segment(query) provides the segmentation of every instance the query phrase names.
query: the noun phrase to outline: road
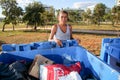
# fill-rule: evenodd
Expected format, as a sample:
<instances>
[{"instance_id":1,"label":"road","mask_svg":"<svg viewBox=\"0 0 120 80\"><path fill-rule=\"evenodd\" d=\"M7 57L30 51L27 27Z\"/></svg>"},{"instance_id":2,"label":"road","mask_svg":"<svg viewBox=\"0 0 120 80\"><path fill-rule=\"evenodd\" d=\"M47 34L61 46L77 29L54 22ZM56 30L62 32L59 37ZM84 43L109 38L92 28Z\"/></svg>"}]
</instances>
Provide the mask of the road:
<instances>
[{"instance_id":1,"label":"road","mask_svg":"<svg viewBox=\"0 0 120 80\"><path fill-rule=\"evenodd\" d=\"M120 31L114 31L116 30L111 31L107 30L73 30L73 32L78 33L86 33L93 34L97 34L110 35L120 35Z\"/></svg>"}]
</instances>

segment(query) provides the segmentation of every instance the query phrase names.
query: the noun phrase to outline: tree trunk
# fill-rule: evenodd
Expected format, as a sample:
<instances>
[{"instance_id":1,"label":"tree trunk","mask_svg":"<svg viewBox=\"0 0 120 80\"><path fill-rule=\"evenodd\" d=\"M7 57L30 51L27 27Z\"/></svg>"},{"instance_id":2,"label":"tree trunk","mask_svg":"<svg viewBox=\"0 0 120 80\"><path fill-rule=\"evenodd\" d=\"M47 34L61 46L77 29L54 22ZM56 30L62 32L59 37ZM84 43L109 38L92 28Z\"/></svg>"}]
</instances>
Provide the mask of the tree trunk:
<instances>
[{"instance_id":1,"label":"tree trunk","mask_svg":"<svg viewBox=\"0 0 120 80\"><path fill-rule=\"evenodd\" d=\"M28 24L27 22L26 28L28 28Z\"/></svg>"},{"instance_id":2,"label":"tree trunk","mask_svg":"<svg viewBox=\"0 0 120 80\"><path fill-rule=\"evenodd\" d=\"M36 32L37 28L36 23L35 24L34 29Z\"/></svg>"},{"instance_id":3,"label":"tree trunk","mask_svg":"<svg viewBox=\"0 0 120 80\"><path fill-rule=\"evenodd\" d=\"M3 33L5 28L6 23L4 23L2 30Z\"/></svg>"},{"instance_id":4,"label":"tree trunk","mask_svg":"<svg viewBox=\"0 0 120 80\"><path fill-rule=\"evenodd\" d=\"M99 18L97 24L98 22L98 26L100 26L100 20Z\"/></svg>"},{"instance_id":5,"label":"tree trunk","mask_svg":"<svg viewBox=\"0 0 120 80\"><path fill-rule=\"evenodd\" d=\"M15 30L14 27L14 23L13 26L13 32Z\"/></svg>"},{"instance_id":6,"label":"tree trunk","mask_svg":"<svg viewBox=\"0 0 120 80\"><path fill-rule=\"evenodd\" d=\"M116 22L112 21L112 26L115 27L114 24Z\"/></svg>"},{"instance_id":7,"label":"tree trunk","mask_svg":"<svg viewBox=\"0 0 120 80\"><path fill-rule=\"evenodd\" d=\"M38 27L34 26L34 30L37 30L37 28Z\"/></svg>"}]
</instances>

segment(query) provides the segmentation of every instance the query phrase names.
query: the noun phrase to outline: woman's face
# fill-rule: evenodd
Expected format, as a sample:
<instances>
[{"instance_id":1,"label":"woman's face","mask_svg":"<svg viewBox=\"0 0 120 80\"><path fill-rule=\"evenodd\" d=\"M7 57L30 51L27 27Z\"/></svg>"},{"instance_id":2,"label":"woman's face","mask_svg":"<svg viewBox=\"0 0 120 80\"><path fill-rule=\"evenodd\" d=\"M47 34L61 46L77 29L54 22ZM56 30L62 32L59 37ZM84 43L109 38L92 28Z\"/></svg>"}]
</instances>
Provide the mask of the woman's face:
<instances>
[{"instance_id":1,"label":"woman's face","mask_svg":"<svg viewBox=\"0 0 120 80\"><path fill-rule=\"evenodd\" d=\"M59 23L63 24L67 24L66 23L68 19L68 15L65 13L60 13L58 17L58 19Z\"/></svg>"}]
</instances>

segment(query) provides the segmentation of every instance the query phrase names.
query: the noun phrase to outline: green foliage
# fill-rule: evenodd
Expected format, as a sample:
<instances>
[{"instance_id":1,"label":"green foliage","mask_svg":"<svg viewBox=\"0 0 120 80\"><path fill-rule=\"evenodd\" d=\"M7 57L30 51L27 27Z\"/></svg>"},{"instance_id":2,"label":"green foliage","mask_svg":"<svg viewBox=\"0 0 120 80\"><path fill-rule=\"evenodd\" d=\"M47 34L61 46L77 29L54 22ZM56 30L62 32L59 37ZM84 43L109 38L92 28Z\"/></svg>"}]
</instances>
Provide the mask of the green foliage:
<instances>
[{"instance_id":1,"label":"green foliage","mask_svg":"<svg viewBox=\"0 0 120 80\"><path fill-rule=\"evenodd\" d=\"M83 11L80 10L82 9L72 9L66 8L68 9L64 9L68 12L69 16L68 15L69 19L69 22L77 23L81 21L81 15ZM59 11L58 9L57 13Z\"/></svg>"},{"instance_id":2,"label":"green foliage","mask_svg":"<svg viewBox=\"0 0 120 80\"><path fill-rule=\"evenodd\" d=\"M26 21L28 25L34 25L34 26L35 31L38 25L43 25L44 23L43 18L42 20L42 15L45 10L43 6L40 2L32 2L34 3L30 3L25 9L25 12L23 17L23 21Z\"/></svg>"},{"instance_id":3,"label":"green foliage","mask_svg":"<svg viewBox=\"0 0 120 80\"><path fill-rule=\"evenodd\" d=\"M14 25L16 25L19 18L23 13L22 10L23 12L22 8L17 6L17 4L16 0L1 0L0 3L3 10L2 13L5 17L3 21L4 23L2 31L4 31L5 25L11 23L13 24L13 31L14 29Z\"/></svg>"},{"instance_id":4,"label":"green foliage","mask_svg":"<svg viewBox=\"0 0 120 80\"><path fill-rule=\"evenodd\" d=\"M103 19L104 14L105 15L106 6L104 4L100 3L96 5L94 9L94 15L93 13L94 16L95 21L96 20L98 21L96 21L99 26L100 24L100 23Z\"/></svg>"},{"instance_id":5,"label":"green foliage","mask_svg":"<svg viewBox=\"0 0 120 80\"><path fill-rule=\"evenodd\" d=\"M90 9L87 9L87 11L82 13L83 19L83 21L87 21L87 24L92 23L91 20L92 22L92 13Z\"/></svg>"},{"instance_id":6,"label":"green foliage","mask_svg":"<svg viewBox=\"0 0 120 80\"><path fill-rule=\"evenodd\" d=\"M31 3L25 8L25 12L23 14L23 11L21 7L19 7L17 2L15 1L17 0L0 0L0 6L1 6L3 11L2 12L2 13L5 17L3 21L4 22L3 27L2 31L3 30L4 31L5 26L8 27L6 24L8 24L12 23L13 28L14 30L14 26L18 26L16 24L20 22L24 22L28 24L26 25L31 25L36 30L39 25L42 25L42 27L46 25L52 25L56 23L57 21L57 19L55 13L55 9L51 6L47 7L49 6L44 5L40 2L35 2ZM112 23L113 26L118 25L120 22L120 6L115 6L111 9L108 9L104 4L100 3L95 6L94 11L92 11L89 9L86 10L86 11L79 9L73 9L67 8L63 10L66 10L69 14L69 22L67 23L74 24L81 24L81 23L85 25L87 22L87 26L89 24L96 24L100 25L101 23L106 22L107 25L107 21L110 25ZM56 10L57 14L59 10Z\"/></svg>"},{"instance_id":7,"label":"green foliage","mask_svg":"<svg viewBox=\"0 0 120 80\"><path fill-rule=\"evenodd\" d=\"M94 13L100 15L98 16L103 16L105 13L106 6L104 4L100 3L96 5L94 9Z\"/></svg>"},{"instance_id":8,"label":"green foliage","mask_svg":"<svg viewBox=\"0 0 120 80\"><path fill-rule=\"evenodd\" d=\"M111 21L111 13L108 13L104 15L103 18L105 21Z\"/></svg>"},{"instance_id":9,"label":"green foliage","mask_svg":"<svg viewBox=\"0 0 120 80\"><path fill-rule=\"evenodd\" d=\"M112 24L114 27L115 22L117 25L120 21L120 6L115 6L112 8L111 15Z\"/></svg>"},{"instance_id":10,"label":"green foliage","mask_svg":"<svg viewBox=\"0 0 120 80\"><path fill-rule=\"evenodd\" d=\"M44 23L47 25L53 23L55 18L55 11L53 7L45 7L45 11L42 15L42 19L44 19Z\"/></svg>"}]
</instances>

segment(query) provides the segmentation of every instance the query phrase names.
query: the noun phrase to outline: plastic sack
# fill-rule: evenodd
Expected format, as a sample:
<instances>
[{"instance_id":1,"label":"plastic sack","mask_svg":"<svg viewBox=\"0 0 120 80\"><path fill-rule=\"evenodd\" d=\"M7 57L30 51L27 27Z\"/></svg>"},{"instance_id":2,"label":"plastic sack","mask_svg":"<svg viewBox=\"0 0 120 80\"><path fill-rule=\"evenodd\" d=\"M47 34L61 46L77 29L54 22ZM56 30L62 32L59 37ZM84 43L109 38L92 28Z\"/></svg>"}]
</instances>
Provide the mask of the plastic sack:
<instances>
[{"instance_id":1,"label":"plastic sack","mask_svg":"<svg viewBox=\"0 0 120 80\"><path fill-rule=\"evenodd\" d=\"M59 78L59 80L82 80L82 79L78 73L79 72L73 71L71 72L69 73L71 74L68 74Z\"/></svg>"},{"instance_id":2,"label":"plastic sack","mask_svg":"<svg viewBox=\"0 0 120 80\"><path fill-rule=\"evenodd\" d=\"M70 65L72 66L67 66L60 64L46 65L40 65L40 80L60 80L60 77L62 77L66 75L70 74L70 72L74 71L80 73L81 69L81 67L80 62L77 62L77 63Z\"/></svg>"}]
</instances>

